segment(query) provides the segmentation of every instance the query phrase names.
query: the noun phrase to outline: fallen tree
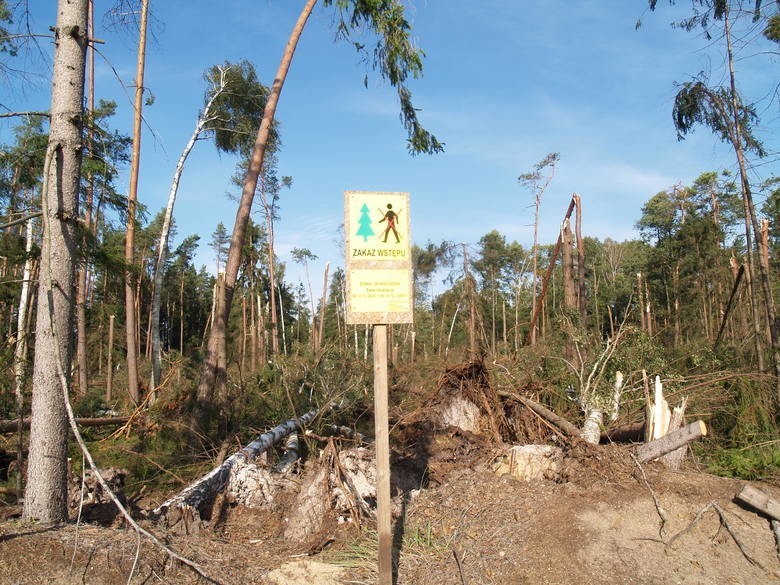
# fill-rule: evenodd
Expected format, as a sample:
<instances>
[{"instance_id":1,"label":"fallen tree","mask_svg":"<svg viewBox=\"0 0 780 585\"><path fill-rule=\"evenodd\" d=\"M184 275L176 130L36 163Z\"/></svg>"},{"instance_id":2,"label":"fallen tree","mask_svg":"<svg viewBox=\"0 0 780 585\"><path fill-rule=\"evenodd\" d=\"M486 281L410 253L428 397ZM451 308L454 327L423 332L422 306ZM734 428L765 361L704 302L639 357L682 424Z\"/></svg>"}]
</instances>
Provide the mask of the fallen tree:
<instances>
[{"instance_id":1,"label":"fallen tree","mask_svg":"<svg viewBox=\"0 0 780 585\"><path fill-rule=\"evenodd\" d=\"M681 447L694 440L706 435L707 431L705 423L701 420L697 420L677 430L667 434L659 438L644 444L637 449L637 460L641 463L655 459L673 451Z\"/></svg>"},{"instance_id":2,"label":"fallen tree","mask_svg":"<svg viewBox=\"0 0 780 585\"><path fill-rule=\"evenodd\" d=\"M736 499L749 505L769 517L775 521L780 521L780 502L762 491L747 483L736 497Z\"/></svg>"},{"instance_id":3,"label":"fallen tree","mask_svg":"<svg viewBox=\"0 0 780 585\"><path fill-rule=\"evenodd\" d=\"M323 410L313 410L300 417L291 419L275 427L226 459L218 466L163 503L151 512L151 516L171 528L183 522L183 531L188 533L199 529L201 522L201 513L206 504L212 502L217 495L224 490L229 480L232 469L237 465L250 462L273 445L297 430L302 429L320 414Z\"/></svg>"},{"instance_id":4,"label":"fallen tree","mask_svg":"<svg viewBox=\"0 0 780 585\"><path fill-rule=\"evenodd\" d=\"M128 422L129 417L100 417L98 418L75 418L76 424L80 427L91 427L102 426L121 425ZM20 420L0 420L0 433L18 432L19 428ZM30 419L23 419L21 422L21 430L29 430L30 426Z\"/></svg>"}]
</instances>

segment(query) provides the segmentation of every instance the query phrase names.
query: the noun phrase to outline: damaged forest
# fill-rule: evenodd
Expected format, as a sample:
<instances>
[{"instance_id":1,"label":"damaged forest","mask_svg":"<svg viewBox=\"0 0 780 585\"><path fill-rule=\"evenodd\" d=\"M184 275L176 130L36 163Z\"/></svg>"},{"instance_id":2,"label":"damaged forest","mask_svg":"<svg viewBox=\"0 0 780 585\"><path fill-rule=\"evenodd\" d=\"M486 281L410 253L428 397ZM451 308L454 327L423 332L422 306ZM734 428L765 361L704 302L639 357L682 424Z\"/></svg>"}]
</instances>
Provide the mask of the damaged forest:
<instances>
[{"instance_id":1,"label":"damaged forest","mask_svg":"<svg viewBox=\"0 0 780 585\"><path fill-rule=\"evenodd\" d=\"M22 94L31 46L44 58L50 108L40 111L0 94L0 465L0 584L62 583L393 584L780 584L780 185L772 169L777 155L759 127L776 101L762 107L742 99L737 54L761 47L773 55L780 41L778 3L692 0L669 34L700 35L724 54L722 78L699 76L674 85L672 139L687 139L694 129L728 152L728 168L696 168L692 178L643 195L632 219L636 236L619 240L588 233L611 206L584 191L553 199L567 154L539 152L506 180L518 205L469 241L435 237L410 242L409 320L355 324L348 246L338 265L319 264L320 249L288 245L282 232L288 207L305 207L283 165L287 130L282 115L287 79L296 92L294 57L313 28L322 27L358 54L369 74L390 87L408 151L421 166L447 154L446 136L427 130L408 86L423 89L423 54L412 31L411 2L303 1L275 26L274 69L259 72L249 60L210 55L212 65L199 73L199 105L164 180L154 188L167 194L164 207L146 200L142 135L159 139L144 114L156 101L144 80L148 46L161 31L154 0L51 1L49 38L35 40L28 3L0 0L0 76ZM186 178L204 147L233 164L221 187L231 213L208 234L189 231ZM387 204L326 228L340 240L405 240L408 215L415 235L433 221L415 203L426 195L411 191L411 209ZM380 573L379 416L386 405L376 403L378 360L386 367L392 576ZM94 57L118 34L132 55L133 72L123 71L129 107L102 97ZM637 1L637 15L655 20L668 4ZM518 239L496 226L515 220L530 226ZM396 263L406 252L385 249L383 255ZM340 208L343 192L326 194Z\"/></svg>"}]
</instances>

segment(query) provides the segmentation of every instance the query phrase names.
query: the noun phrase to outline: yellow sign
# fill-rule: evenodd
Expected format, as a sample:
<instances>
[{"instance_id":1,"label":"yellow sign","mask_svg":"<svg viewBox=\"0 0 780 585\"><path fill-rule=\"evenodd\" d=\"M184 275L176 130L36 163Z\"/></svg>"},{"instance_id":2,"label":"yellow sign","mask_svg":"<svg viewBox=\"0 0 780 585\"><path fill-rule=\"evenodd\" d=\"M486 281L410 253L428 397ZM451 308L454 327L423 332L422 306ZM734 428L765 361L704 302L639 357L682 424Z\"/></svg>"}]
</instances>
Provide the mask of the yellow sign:
<instances>
[{"instance_id":1,"label":"yellow sign","mask_svg":"<svg viewBox=\"0 0 780 585\"><path fill-rule=\"evenodd\" d=\"M412 286L409 193L387 192L345 192L345 217L347 284L347 323L356 324L412 323Z\"/></svg>"}]
</instances>

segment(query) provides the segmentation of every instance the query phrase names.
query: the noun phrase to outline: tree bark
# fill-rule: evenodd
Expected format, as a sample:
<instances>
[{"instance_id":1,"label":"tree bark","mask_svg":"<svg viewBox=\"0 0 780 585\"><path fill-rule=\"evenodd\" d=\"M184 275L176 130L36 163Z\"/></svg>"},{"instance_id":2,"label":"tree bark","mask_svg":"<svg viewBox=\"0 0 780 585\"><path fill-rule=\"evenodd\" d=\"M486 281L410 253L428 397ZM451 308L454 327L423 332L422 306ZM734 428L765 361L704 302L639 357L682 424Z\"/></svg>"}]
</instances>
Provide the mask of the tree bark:
<instances>
[{"instance_id":1,"label":"tree bark","mask_svg":"<svg viewBox=\"0 0 780 585\"><path fill-rule=\"evenodd\" d=\"M158 251L154 271L152 288L151 317L152 368L150 384L150 392L154 392L160 382L161 374L160 308L161 302L161 295L168 244L174 208L181 176L187 159L205 126L210 120L211 109L214 102L224 89L224 70L219 87L215 90L198 119L194 130L180 156L175 169L171 185L158 244ZM183 339L181 349L183 354Z\"/></svg>"},{"instance_id":2,"label":"tree bark","mask_svg":"<svg viewBox=\"0 0 780 585\"><path fill-rule=\"evenodd\" d=\"M759 364L759 369L763 370L763 354L760 341L762 329L759 322L757 304L754 288L755 267L750 234L751 228L757 239L760 231L755 211L744 152L740 112L738 107L737 98L728 3L725 3L724 24L730 85L730 102L733 130L730 135L738 164L745 216L746 228L746 248L748 260L748 283ZM769 274L764 268L763 263L759 262L759 270L767 323L770 333L771 356L776 385L776 410L780 410L780 332L776 321Z\"/></svg>"},{"instance_id":3,"label":"tree bark","mask_svg":"<svg viewBox=\"0 0 780 585\"><path fill-rule=\"evenodd\" d=\"M308 0L301 12L289 39L268 97L252 154L247 170L233 230L225 270L225 301L214 318L206 347L204 363L197 392L197 400L202 403L201 410L211 402L216 392L219 394L224 383L224 369L220 369L218 356L225 354L227 323L235 285L237 279L246 232L259 176L261 171L279 98L300 36L317 0Z\"/></svg>"},{"instance_id":4,"label":"tree bark","mask_svg":"<svg viewBox=\"0 0 780 585\"><path fill-rule=\"evenodd\" d=\"M13 428L18 434L18 449L17 456L18 469L22 470L23 455L22 444L23 418L25 413L24 384L27 371L28 347L28 316L27 312L30 295L33 259L31 257L33 234L33 219L29 218L26 223L25 240L25 250L26 256L22 278L22 283L17 320L16 343L14 355L14 367L16 410L17 420ZM22 495L23 481L22 475L20 472L17 476L17 493Z\"/></svg>"},{"instance_id":5,"label":"tree bark","mask_svg":"<svg viewBox=\"0 0 780 585\"><path fill-rule=\"evenodd\" d=\"M774 499L762 491L747 483L736 497L739 500L751 506L777 521L780 521L780 501Z\"/></svg>"},{"instance_id":6,"label":"tree bark","mask_svg":"<svg viewBox=\"0 0 780 585\"><path fill-rule=\"evenodd\" d=\"M138 350L136 332L138 326L136 316L136 307L135 276L133 272L138 179L140 159L142 114L143 102L146 38L149 6L150 0L141 0L141 14L135 87L133 143L132 149L125 244L125 259L127 266L125 277L125 302L128 384L128 390L131 400L138 405L140 399L138 377Z\"/></svg>"},{"instance_id":7,"label":"tree bark","mask_svg":"<svg viewBox=\"0 0 780 585\"><path fill-rule=\"evenodd\" d=\"M75 270L78 236L78 201L82 148L83 106L87 39L88 0L60 0L55 35L55 52L52 80L51 124L44 166L44 184L42 192L43 234L36 329L36 347L34 363L28 477L23 513L25 518L49 522L60 522L67 519L67 421L65 404L68 388L63 388L58 372L64 372L64 379L68 385L72 350L72 330L75 300Z\"/></svg>"},{"instance_id":8,"label":"tree bark","mask_svg":"<svg viewBox=\"0 0 780 585\"><path fill-rule=\"evenodd\" d=\"M694 440L706 435L707 431L705 423L701 420L697 420L679 429L647 443L641 446L637 450L637 460L641 463L655 459L679 448Z\"/></svg>"},{"instance_id":9,"label":"tree bark","mask_svg":"<svg viewBox=\"0 0 780 585\"><path fill-rule=\"evenodd\" d=\"M109 332L107 354L106 381L105 401L109 406L113 399L113 354L114 332L115 315L110 315L109 320Z\"/></svg>"},{"instance_id":10,"label":"tree bark","mask_svg":"<svg viewBox=\"0 0 780 585\"><path fill-rule=\"evenodd\" d=\"M564 305L567 310L572 311L576 311L578 307L576 296L576 290L574 278L573 255L573 240L570 222L567 218L563 223L561 230L563 251L562 256L563 285L564 293Z\"/></svg>"},{"instance_id":11,"label":"tree bark","mask_svg":"<svg viewBox=\"0 0 780 585\"><path fill-rule=\"evenodd\" d=\"M25 247L26 257L22 277L22 282L17 319L16 344L14 358L14 370L17 414L20 419L24 416L24 378L27 371L28 333L27 309L30 296L30 288L32 272L32 262L31 253L33 236L32 238L33 219L28 219L26 224Z\"/></svg>"},{"instance_id":12,"label":"tree bark","mask_svg":"<svg viewBox=\"0 0 780 585\"><path fill-rule=\"evenodd\" d=\"M270 206L266 200L264 191L260 191L265 210L267 238L268 246L268 265L269 291L269 318L271 349L271 354L275 356L279 354L279 333L278 329L279 313L277 306L275 293L276 287L275 253L274 220L273 202Z\"/></svg>"},{"instance_id":13,"label":"tree bark","mask_svg":"<svg viewBox=\"0 0 780 585\"><path fill-rule=\"evenodd\" d=\"M578 296L581 321L583 327L587 326L587 295L585 261L585 250L581 227L582 219L582 205L580 195L575 193L573 197L575 201L575 233L578 263L577 262L578 274Z\"/></svg>"},{"instance_id":14,"label":"tree bark","mask_svg":"<svg viewBox=\"0 0 780 585\"><path fill-rule=\"evenodd\" d=\"M320 309L318 322L317 343L315 354L315 356L319 356L321 352L324 328L324 321L327 305L328 282L329 270L329 263L326 263L324 274L323 288L320 303Z\"/></svg>"},{"instance_id":15,"label":"tree bark","mask_svg":"<svg viewBox=\"0 0 780 585\"><path fill-rule=\"evenodd\" d=\"M169 525L179 519L170 513L176 509L179 516L182 512L192 514L199 521L199 509L205 502L210 500L226 486L232 467L238 463L251 461L280 440L312 421L321 411L313 410L296 419L290 419L262 435L242 449L229 457L221 464L204 476L192 483L183 490L163 503L152 511L152 515L157 518L165 517Z\"/></svg>"},{"instance_id":16,"label":"tree bark","mask_svg":"<svg viewBox=\"0 0 780 585\"><path fill-rule=\"evenodd\" d=\"M500 396L517 400L532 410L546 420L554 425L570 437L575 438L581 435L580 429L562 417L535 401L527 397L515 393L503 391L497 391Z\"/></svg>"},{"instance_id":17,"label":"tree bark","mask_svg":"<svg viewBox=\"0 0 780 585\"><path fill-rule=\"evenodd\" d=\"M76 349L79 381L78 386L80 394L87 394L89 381L87 350L87 330L86 303L89 265L85 256L78 270L77 279L77 296L76 300L77 308L77 345ZM84 227L85 234L82 240L85 250L87 242L87 235L92 231L92 212L94 189L93 175L90 171L87 177L84 216ZM94 46L88 43L88 62L89 76L87 104L87 108L90 114L94 113ZM88 37L90 43L94 36L94 8L93 1L89 0ZM91 125L89 126L87 134L87 156L92 157L94 117Z\"/></svg>"},{"instance_id":18,"label":"tree bark","mask_svg":"<svg viewBox=\"0 0 780 585\"><path fill-rule=\"evenodd\" d=\"M88 417L84 418L79 418L75 419L78 425L82 427L92 427L118 425L123 425L129 421L131 417ZM19 426L24 430L30 429L31 422L30 419L24 419L22 420L0 420L0 433L16 432Z\"/></svg>"},{"instance_id":19,"label":"tree bark","mask_svg":"<svg viewBox=\"0 0 780 585\"><path fill-rule=\"evenodd\" d=\"M559 235L555 245L551 256L549 265L542 282L542 289L538 297L535 302L530 324L530 330L535 332L536 323L541 312L548 285L561 247L562 241L561 233L559 231ZM575 201L573 197L564 217L564 221L568 221L575 206ZM526 344L535 344L535 337L530 337L526 339Z\"/></svg>"}]
</instances>

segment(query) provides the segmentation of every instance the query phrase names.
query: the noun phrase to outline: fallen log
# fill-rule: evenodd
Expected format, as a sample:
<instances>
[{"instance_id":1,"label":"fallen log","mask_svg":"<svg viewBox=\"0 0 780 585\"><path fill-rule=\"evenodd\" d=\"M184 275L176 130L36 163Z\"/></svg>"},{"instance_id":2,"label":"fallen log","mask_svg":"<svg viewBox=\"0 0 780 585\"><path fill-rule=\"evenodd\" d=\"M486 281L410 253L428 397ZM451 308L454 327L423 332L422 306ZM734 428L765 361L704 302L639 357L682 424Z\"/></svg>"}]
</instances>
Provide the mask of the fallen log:
<instances>
[{"instance_id":1,"label":"fallen log","mask_svg":"<svg viewBox=\"0 0 780 585\"><path fill-rule=\"evenodd\" d=\"M238 464L250 462L274 444L312 421L322 411L313 410L298 418L293 418L279 425L250 443L245 447L224 460L221 464L174 496L165 501L151 512L151 517L171 527L183 522L185 533L196 532L201 524L201 507L210 501L226 487L232 468Z\"/></svg>"},{"instance_id":2,"label":"fallen log","mask_svg":"<svg viewBox=\"0 0 780 585\"><path fill-rule=\"evenodd\" d=\"M99 417L97 418L76 418L76 422L79 427L91 427L102 426L121 425L127 423L130 417ZM18 432L19 420L0 420L0 433ZM22 419L22 430L29 430L30 426L30 419Z\"/></svg>"},{"instance_id":3,"label":"fallen log","mask_svg":"<svg viewBox=\"0 0 780 585\"><path fill-rule=\"evenodd\" d=\"M774 499L764 492L747 483L736 497L736 499L749 505L759 511L768 516L776 521L780 521L780 502Z\"/></svg>"},{"instance_id":4,"label":"fallen log","mask_svg":"<svg viewBox=\"0 0 780 585\"><path fill-rule=\"evenodd\" d=\"M580 437L581 433L580 429L562 417L535 401L531 399L512 392L504 391L499 391L496 393L500 396L518 401L558 428L571 438Z\"/></svg>"},{"instance_id":5,"label":"fallen log","mask_svg":"<svg viewBox=\"0 0 780 585\"><path fill-rule=\"evenodd\" d=\"M637 460L641 463L652 460L673 451L694 440L706 435L707 431L705 423L701 420L697 420L677 430L667 434L659 438L644 444L637 449Z\"/></svg>"},{"instance_id":6,"label":"fallen log","mask_svg":"<svg viewBox=\"0 0 780 585\"><path fill-rule=\"evenodd\" d=\"M615 442L620 443L643 442L645 430L645 422L634 423L616 427L602 431L600 437L600 443L606 443Z\"/></svg>"}]
</instances>

